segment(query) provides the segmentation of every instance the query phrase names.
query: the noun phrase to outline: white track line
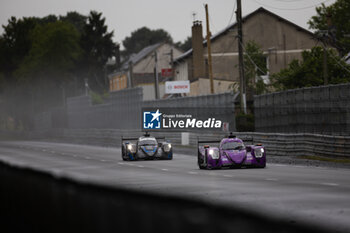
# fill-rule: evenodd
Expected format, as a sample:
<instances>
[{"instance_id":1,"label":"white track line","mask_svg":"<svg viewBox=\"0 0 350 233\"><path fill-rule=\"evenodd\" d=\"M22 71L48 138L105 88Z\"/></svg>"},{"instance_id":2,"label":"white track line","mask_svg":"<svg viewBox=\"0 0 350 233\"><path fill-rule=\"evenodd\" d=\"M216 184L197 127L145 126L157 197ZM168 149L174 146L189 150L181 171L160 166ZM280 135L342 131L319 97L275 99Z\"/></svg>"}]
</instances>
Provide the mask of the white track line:
<instances>
[{"instance_id":1,"label":"white track line","mask_svg":"<svg viewBox=\"0 0 350 233\"><path fill-rule=\"evenodd\" d=\"M321 183L321 185L332 186L339 186L339 184L335 183Z\"/></svg>"},{"instance_id":2,"label":"white track line","mask_svg":"<svg viewBox=\"0 0 350 233\"><path fill-rule=\"evenodd\" d=\"M274 178L267 178L264 180L269 181L278 181L278 179Z\"/></svg>"}]
</instances>

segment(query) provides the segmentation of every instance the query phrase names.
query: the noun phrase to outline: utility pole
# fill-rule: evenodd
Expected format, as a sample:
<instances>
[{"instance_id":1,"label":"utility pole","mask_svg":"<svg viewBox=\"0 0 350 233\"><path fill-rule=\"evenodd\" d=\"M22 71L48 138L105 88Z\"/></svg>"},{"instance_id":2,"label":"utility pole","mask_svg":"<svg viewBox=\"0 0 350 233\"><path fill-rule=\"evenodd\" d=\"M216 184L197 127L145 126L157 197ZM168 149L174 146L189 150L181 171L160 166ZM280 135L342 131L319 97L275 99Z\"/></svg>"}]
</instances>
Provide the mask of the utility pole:
<instances>
[{"instance_id":1,"label":"utility pole","mask_svg":"<svg viewBox=\"0 0 350 233\"><path fill-rule=\"evenodd\" d=\"M323 30L318 33L320 34L317 34L318 39L322 42L323 52L323 75L324 85L328 85L328 69L327 52L327 44L328 34L328 30Z\"/></svg>"},{"instance_id":2,"label":"utility pole","mask_svg":"<svg viewBox=\"0 0 350 233\"><path fill-rule=\"evenodd\" d=\"M240 84L241 104L241 110L245 113L243 114L247 114L246 97L246 87L244 73L243 51L243 42L242 23L242 15L241 4L241 0L237 0L237 9L236 14L238 30L238 41L239 61L239 68Z\"/></svg>"},{"instance_id":3,"label":"utility pole","mask_svg":"<svg viewBox=\"0 0 350 233\"><path fill-rule=\"evenodd\" d=\"M128 73L128 88L133 88L133 62L131 61L129 61L128 66L128 70L129 68Z\"/></svg>"},{"instance_id":4,"label":"utility pole","mask_svg":"<svg viewBox=\"0 0 350 233\"><path fill-rule=\"evenodd\" d=\"M155 50L154 54L155 62L154 70L155 84L155 98L158 99L159 99L159 83L158 74L157 65L158 61L157 57L157 53Z\"/></svg>"},{"instance_id":5,"label":"utility pole","mask_svg":"<svg viewBox=\"0 0 350 233\"><path fill-rule=\"evenodd\" d=\"M171 67L172 73L171 71L172 75L172 79L174 80L175 79L174 64L174 60L173 49L171 49L170 54L170 59Z\"/></svg>"},{"instance_id":6,"label":"utility pole","mask_svg":"<svg viewBox=\"0 0 350 233\"><path fill-rule=\"evenodd\" d=\"M210 39L211 37L211 33L209 27L209 19L208 6L209 5L205 4L206 18L206 25L207 35L206 40L207 38L208 57L208 68L209 72L210 86L210 90L211 94L214 94L214 85L213 81L212 66L211 48L211 43Z\"/></svg>"},{"instance_id":7,"label":"utility pole","mask_svg":"<svg viewBox=\"0 0 350 233\"><path fill-rule=\"evenodd\" d=\"M171 71L172 69L171 76L173 80L175 78L174 73L175 75L174 68L174 60L173 49L172 47L169 53L165 53L164 55L168 55L170 56L170 60L169 64L171 67Z\"/></svg>"},{"instance_id":8,"label":"utility pole","mask_svg":"<svg viewBox=\"0 0 350 233\"><path fill-rule=\"evenodd\" d=\"M324 85L328 85L328 71L327 54L327 47L325 39L322 44L323 44L323 71Z\"/></svg>"}]
</instances>

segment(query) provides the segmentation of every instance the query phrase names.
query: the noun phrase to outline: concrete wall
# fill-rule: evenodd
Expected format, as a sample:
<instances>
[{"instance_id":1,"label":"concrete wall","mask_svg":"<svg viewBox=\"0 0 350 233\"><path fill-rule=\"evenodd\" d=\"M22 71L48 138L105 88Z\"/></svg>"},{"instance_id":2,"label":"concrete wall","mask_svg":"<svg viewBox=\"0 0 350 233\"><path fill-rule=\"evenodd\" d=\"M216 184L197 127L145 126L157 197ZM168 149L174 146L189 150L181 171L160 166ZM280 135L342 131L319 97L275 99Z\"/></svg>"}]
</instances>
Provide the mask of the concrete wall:
<instances>
[{"instance_id":1,"label":"concrete wall","mask_svg":"<svg viewBox=\"0 0 350 233\"><path fill-rule=\"evenodd\" d=\"M106 129L141 129L141 115L142 107L152 107L165 108L176 107L180 108L187 107L191 108L195 107L216 109L216 113L226 122L230 122L230 127L235 131L234 101L234 97L232 93L228 93L212 95L208 95L195 97L183 97L167 99L153 100L144 101L143 90L140 86L136 88L126 89L110 93L110 98L104 104L92 105L90 96L83 96L68 98L67 101L66 112L64 108L59 111L50 111L46 113L38 113L35 119L35 130L44 132L56 128L81 129L91 128ZM160 94L164 93L164 85L160 85ZM63 123L57 124L58 117ZM149 86L150 88L155 87Z\"/></svg>"},{"instance_id":2,"label":"concrete wall","mask_svg":"<svg viewBox=\"0 0 350 233\"><path fill-rule=\"evenodd\" d=\"M195 115L201 115L203 110L203 114L211 114L217 119L222 119L223 122L228 122L230 127L231 132L236 130L235 117L235 107L234 103L235 97L232 92L231 93L227 93L207 95L197 96L182 97L167 99L163 99L151 101L143 101L143 107L158 108L191 108L197 111ZM194 108L198 108L197 110Z\"/></svg>"},{"instance_id":3,"label":"concrete wall","mask_svg":"<svg viewBox=\"0 0 350 233\"><path fill-rule=\"evenodd\" d=\"M142 88L143 92L143 100L146 101L151 100L155 100L155 85L153 84L144 84L140 86ZM163 83L159 83L159 95L161 99L164 96L165 92L165 84Z\"/></svg>"},{"instance_id":4,"label":"concrete wall","mask_svg":"<svg viewBox=\"0 0 350 233\"><path fill-rule=\"evenodd\" d=\"M140 121L142 97L142 88L134 88L132 89L126 89L110 93L110 98L107 104L93 105L91 104L91 100L89 96L82 96L67 99L67 106L68 128L108 128L131 129L138 129L140 126Z\"/></svg>"},{"instance_id":5,"label":"concrete wall","mask_svg":"<svg viewBox=\"0 0 350 233\"><path fill-rule=\"evenodd\" d=\"M201 78L193 82L191 82L191 90L189 94L189 96L209 95L210 93L210 83L209 79ZM234 91L237 92L238 90L238 85L240 85L236 82L229 81L223 80L213 80L214 86L214 93L225 93Z\"/></svg>"},{"instance_id":6,"label":"concrete wall","mask_svg":"<svg viewBox=\"0 0 350 233\"><path fill-rule=\"evenodd\" d=\"M168 195L154 192L143 192L116 186L112 187L105 184L97 184L92 179L81 180L72 178L64 174L58 176L48 171L40 171L40 168L31 169L21 166L12 166L0 161L0 206L1 232L6 233L18 232L35 233L40 232L63 233L75 233L79 232L90 233L108 233L112 232L127 233L140 232L167 233L176 233L180 232L189 233L197 232L206 233L218 232L223 233L230 233L233 229L243 233L251 233L255 232L266 233L275 232L294 233L298 232L313 233L331 232L330 230L303 223L297 223L278 218L256 213L253 209L249 210L230 205L216 204L183 196Z\"/></svg>"},{"instance_id":7,"label":"concrete wall","mask_svg":"<svg viewBox=\"0 0 350 233\"><path fill-rule=\"evenodd\" d=\"M257 96L254 97L255 127L256 131L261 132L275 132L302 133L306 132L311 133L331 134L340 135L350 135L350 84L341 84L339 85L333 85L317 87L297 89Z\"/></svg>"}]
</instances>

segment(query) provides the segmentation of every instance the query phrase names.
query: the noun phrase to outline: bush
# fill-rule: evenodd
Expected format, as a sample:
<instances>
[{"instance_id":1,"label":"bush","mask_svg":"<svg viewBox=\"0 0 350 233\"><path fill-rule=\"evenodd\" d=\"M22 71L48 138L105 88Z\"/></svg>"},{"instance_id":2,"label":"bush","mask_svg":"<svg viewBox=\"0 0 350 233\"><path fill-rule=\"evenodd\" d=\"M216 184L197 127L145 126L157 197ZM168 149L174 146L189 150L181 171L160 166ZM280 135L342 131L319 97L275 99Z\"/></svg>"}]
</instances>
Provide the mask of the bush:
<instances>
[{"instance_id":1,"label":"bush","mask_svg":"<svg viewBox=\"0 0 350 233\"><path fill-rule=\"evenodd\" d=\"M98 94L94 92L91 92L90 96L91 94L92 104L95 105L104 103L104 101L102 97Z\"/></svg>"},{"instance_id":2,"label":"bush","mask_svg":"<svg viewBox=\"0 0 350 233\"><path fill-rule=\"evenodd\" d=\"M242 132L251 132L255 130L254 123L254 116L253 114L249 114L239 113L236 117L236 125L237 131Z\"/></svg>"}]
</instances>

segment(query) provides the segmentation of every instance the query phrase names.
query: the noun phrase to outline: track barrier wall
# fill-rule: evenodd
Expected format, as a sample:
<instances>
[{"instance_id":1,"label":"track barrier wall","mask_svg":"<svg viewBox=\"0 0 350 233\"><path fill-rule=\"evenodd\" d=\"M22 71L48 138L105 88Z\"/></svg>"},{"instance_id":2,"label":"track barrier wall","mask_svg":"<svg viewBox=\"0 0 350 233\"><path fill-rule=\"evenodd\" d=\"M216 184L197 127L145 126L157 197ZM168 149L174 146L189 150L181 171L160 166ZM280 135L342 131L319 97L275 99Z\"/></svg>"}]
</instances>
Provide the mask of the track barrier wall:
<instances>
[{"instance_id":1,"label":"track barrier wall","mask_svg":"<svg viewBox=\"0 0 350 233\"><path fill-rule=\"evenodd\" d=\"M344 84L323 86L297 89L256 96L254 98L255 131L259 132L302 133L312 133L330 135L350 135L350 84Z\"/></svg>"},{"instance_id":2,"label":"track barrier wall","mask_svg":"<svg viewBox=\"0 0 350 233\"><path fill-rule=\"evenodd\" d=\"M187 232L191 233L198 232L204 233L221 232L226 233L230 232L251 233L256 232L265 233L292 233L297 232L312 233L332 232L317 226L311 226L304 223L290 221L258 213L254 211L226 205L214 204L192 198L145 192L116 187L112 187L85 181L73 180L63 175L59 177L47 172L7 164L2 161L0 165L0 206L1 232L36 233L44 232L59 233L95 232L102 233L118 232L123 233L139 232L170 233Z\"/></svg>"}]
</instances>

